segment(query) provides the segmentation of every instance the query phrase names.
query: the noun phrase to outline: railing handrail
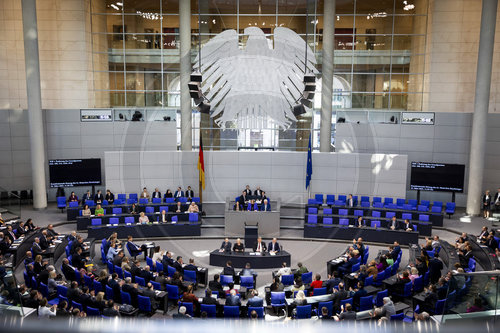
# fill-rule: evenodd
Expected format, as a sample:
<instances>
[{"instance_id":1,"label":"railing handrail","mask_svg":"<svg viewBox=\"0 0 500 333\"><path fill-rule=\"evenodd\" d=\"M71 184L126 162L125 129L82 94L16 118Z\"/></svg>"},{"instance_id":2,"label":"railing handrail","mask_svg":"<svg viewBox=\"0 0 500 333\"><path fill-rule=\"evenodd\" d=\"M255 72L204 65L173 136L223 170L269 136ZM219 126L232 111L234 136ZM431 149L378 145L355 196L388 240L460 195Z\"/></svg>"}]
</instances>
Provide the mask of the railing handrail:
<instances>
[{"instance_id":1,"label":"railing handrail","mask_svg":"<svg viewBox=\"0 0 500 333\"><path fill-rule=\"evenodd\" d=\"M500 276L500 270L496 269L497 270L486 271L482 271L465 273L460 273L456 271L452 271L452 275L455 276Z\"/></svg>"}]
</instances>

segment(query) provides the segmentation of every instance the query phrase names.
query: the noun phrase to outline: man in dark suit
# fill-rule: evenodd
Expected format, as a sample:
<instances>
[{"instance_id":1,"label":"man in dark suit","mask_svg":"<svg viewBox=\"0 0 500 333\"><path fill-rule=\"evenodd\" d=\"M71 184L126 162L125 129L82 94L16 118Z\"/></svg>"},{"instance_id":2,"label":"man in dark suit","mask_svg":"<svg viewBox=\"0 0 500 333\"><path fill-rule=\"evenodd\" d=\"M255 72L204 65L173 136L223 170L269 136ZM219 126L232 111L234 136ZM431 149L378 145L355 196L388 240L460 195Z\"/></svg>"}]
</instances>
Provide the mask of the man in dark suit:
<instances>
[{"instance_id":1,"label":"man in dark suit","mask_svg":"<svg viewBox=\"0 0 500 333\"><path fill-rule=\"evenodd\" d=\"M223 275L226 275L235 276L235 271L231 261L227 261L226 264L226 265L223 269ZM215 276L214 277L215 279Z\"/></svg>"},{"instance_id":2,"label":"man in dark suit","mask_svg":"<svg viewBox=\"0 0 500 333\"><path fill-rule=\"evenodd\" d=\"M339 313L340 311L340 302L345 299L348 298L348 293L344 288L344 283L340 282L338 286L339 289L333 289L334 293L333 295L333 299L332 299L334 303L333 308L334 313Z\"/></svg>"},{"instance_id":3,"label":"man in dark suit","mask_svg":"<svg viewBox=\"0 0 500 333\"><path fill-rule=\"evenodd\" d=\"M266 199L265 198L261 207L261 211L271 211L271 206L268 200Z\"/></svg>"},{"instance_id":4,"label":"man in dark suit","mask_svg":"<svg viewBox=\"0 0 500 333\"><path fill-rule=\"evenodd\" d=\"M171 252L167 251L165 255L163 257L162 261L165 271L167 267L168 266L173 266L174 262L173 258L172 260L172 256Z\"/></svg>"},{"instance_id":5,"label":"man in dark suit","mask_svg":"<svg viewBox=\"0 0 500 333\"><path fill-rule=\"evenodd\" d=\"M328 279L327 280L323 282L323 287L326 287L327 289L327 294L331 294L333 291L334 287L338 286L338 285L341 281L341 279L335 277L334 273L333 271L332 275L328 275Z\"/></svg>"},{"instance_id":6,"label":"man in dark suit","mask_svg":"<svg viewBox=\"0 0 500 333\"><path fill-rule=\"evenodd\" d=\"M250 185L246 185L246 189L245 187L244 191L246 194L246 196L251 196L252 194L252 192L249 186Z\"/></svg>"},{"instance_id":7,"label":"man in dark suit","mask_svg":"<svg viewBox=\"0 0 500 333\"><path fill-rule=\"evenodd\" d=\"M119 309L118 305L115 305L113 301L114 300L108 300L105 307L102 312L102 315L109 318L114 317L120 317Z\"/></svg>"},{"instance_id":8,"label":"man in dark suit","mask_svg":"<svg viewBox=\"0 0 500 333\"><path fill-rule=\"evenodd\" d=\"M190 188L192 187L188 186L186 191L185 194L188 199L188 201L191 201L194 196L194 191Z\"/></svg>"},{"instance_id":9,"label":"man in dark suit","mask_svg":"<svg viewBox=\"0 0 500 333\"><path fill-rule=\"evenodd\" d=\"M82 205L84 205L87 199L88 200L92 200L92 196L90 192L90 190L88 190L82 197Z\"/></svg>"},{"instance_id":10,"label":"man in dark suit","mask_svg":"<svg viewBox=\"0 0 500 333\"><path fill-rule=\"evenodd\" d=\"M136 256L140 254L146 250L147 248L145 244L144 244L140 246L134 243L133 241L133 237L129 235L127 238L127 249L132 253L129 253L133 256Z\"/></svg>"},{"instance_id":11,"label":"man in dark suit","mask_svg":"<svg viewBox=\"0 0 500 333\"><path fill-rule=\"evenodd\" d=\"M392 230L398 230L399 228L399 223L394 215L391 219L391 220L387 225L388 228Z\"/></svg>"},{"instance_id":12,"label":"man in dark suit","mask_svg":"<svg viewBox=\"0 0 500 333\"><path fill-rule=\"evenodd\" d=\"M68 280L74 280L74 268L69 264L69 260L66 258L63 259L62 270L63 274L66 278Z\"/></svg>"},{"instance_id":13,"label":"man in dark suit","mask_svg":"<svg viewBox=\"0 0 500 333\"><path fill-rule=\"evenodd\" d=\"M150 299L151 306L153 311L155 311L157 307L156 294L151 283L147 283L147 287L143 289L143 296L151 298Z\"/></svg>"},{"instance_id":14,"label":"man in dark suit","mask_svg":"<svg viewBox=\"0 0 500 333\"><path fill-rule=\"evenodd\" d=\"M251 291L251 295L252 297L248 299L247 306L250 307L262 307L263 305L263 300L262 298L258 296L258 292L255 288Z\"/></svg>"},{"instance_id":15,"label":"man in dark suit","mask_svg":"<svg viewBox=\"0 0 500 333\"><path fill-rule=\"evenodd\" d=\"M35 237L35 240L32 246L32 250L34 257L35 257L40 254L41 256L45 251L45 250L41 248L40 243L40 239L37 237Z\"/></svg>"},{"instance_id":16,"label":"man in dark suit","mask_svg":"<svg viewBox=\"0 0 500 333\"><path fill-rule=\"evenodd\" d=\"M189 264L184 267L183 269L186 270L191 271L195 271L196 273L197 269L197 266L194 265L194 259L192 258L189 259Z\"/></svg>"},{"instance_id":17,"label":"man in dark suit","mask_svg":"<svg viewBox=\"0 0 500 333\"><path fill-rule=\"evenodd\" d=\"M413 226L407 218L406 220L405 218L404 223L402 227L402 230L409 231L414 231Z\"/></svg>"},{"instance_id":18,"label":"man in dark suit","mask_svg":"<svg viewBox=\"0 0 500 333\"><path fill-rule=\"evenodd\" d=\"M152 194L152 198L160 198L160 199L162 198L161 193L158 188L155 188L155 190Z\"/></svg>"},{"instance_id":19,"label":"man in dark suit","mask_svg":"<svg viewBox=\"0 0 500 333\"><path fill-rule=\"evenodd\" d=\"M125 255L124 254L123 250L120 250L116 256L115 256L113 260L113 264L116 266L121 267L122 262Z\"/></svg>"},{"instance_id":20,"label":"man in dark suit","mask_svg":"<svg viewBox=\"0 0 500 333\"><path fill-rule=\"evenodd\" d=\"M14 232L13 231L12 226L10 225L8 226L7 227L7 231L6 229L5 236L8 237L11 241L11 243L15 241L17 238Z\"/></svg>"},{"instance_id":21,"label":"man in dark suit","mask_svg":"<svg viewBox=\"0 0 500 333\"><path fill-rule=\"evenodd\" d=\"M394 248L391 253L391 259L392 257L395 261L396 260L398 256L401 251L400 245L398 241L394 241Z\"/></svg>"},{"instance_id":22,"label":"man in dark suit","mask_svg":"<svg viewBox=\"0 0 500 333\"><path fill-rule=\"evenodd\" d=\"M355 308L359 307L360 303L360 298L363 297L367 296L367 292L364 288L364 284L363 281L358 281L357 288L353 290L352 299L353 297L353 304Z\"/></svg>"},{"instance_id":23,"label":"man in dark suit","mask_svg":"<svg viewBox=\"0 0 500 333\"><path fill-rule=\"evenodd\" d=\"M83 250L83 239L81 236L77 236L76 240L74 241L73 242L70 249L70 254L72 255L76 252L78 248L82 248ZM105 253L107 254L107 249Z\"/></svg>"},{"instance_id":24,"label":"man in dark suit","mask_svg":"<svg viewBox=\"0 0 500 333\"><path fill-rule=\"evenodd\" d=\"M177 256L176 260L173 265L174 268L181 274L183 274L183 266L182 268L183 262L183 258L181 256Z\"/></svg>"},{"instance_id":25,"label":"man in dark suit","mask_svg":"<svg viewBox=\"0 0 500 333\"><path fill-rule=\"evenodd\" d=\"M438 258L438 253L435 253L434 258L429 259L428 271L429 269L429 279L432 284L436 284L441 276L441 270L443 269L443 265L442 261Z\"/></svg>"},{"instance_id":26,"label":"man in dark suit","mask_svg":"<svg viewBox=\"0 0 500 333\"><path fill-rule=\"evenodd\" d=\"M214 291L217 291L221 297L224 294L223 289L223 287L219 281L220 276L218 275L220 274L215 274L213 280L209 282L209 288ZM233 271L234 273L234 268Z\"/></svg>"},{"instance_id":27,"label":"man in dark suit","mask_svg":"<svg viewBox=\"0 0 500 333\"><path fill-rule=\"evenodd\" d=\"M356 264L357 263L357 259L352 255L352 252L348 252L348 257L343 264L339 267L338 272L340 276L345 276L343 275L347 274L351 273L352 266Z\"/></svg>"},{"instance_id":28,"label":"man in dark suit","mask_svg":"<svg viewBox=\"0 0 500 333\"><path fill-rule=\"evenodd\" d=\"M79 288L78 289L78 284L76 281L72 281L70 287L67 291L67 297L69 301L74 301L78 302L79 301L79 297L81 292Z\"/></svg>"},{"instance_id":29,"label":"man in dark suit","mask_svg":"<svg viewBox=\"0 0 500 333\"><path fill-rule=\"evenodd\" d=\"M129 277L125 278L125 283L122 287L122 291L130 294L131 298L132 305L136 308L138 303L138 299L137 297L139 294L138 288L137 284L133 284L131 279L132 278Z\"/></svg>"},{"instance_id":30,"label":"man in dark suit","mask_svg":"<svg viewBox=\"0 0 500 333\"><path fill-rule=\"evenodd\" d=\"M273 238L271 242L269 244L268 249L269 253L275 253L273 254L279 253L281 249L279 243L278 243L276 238Z\"/></svg>"},{"instance_id":31,"label":"man in dark suit","mask_svg":"<svg viewBox=\"0 0 500 333\"><path fill-rule=\"evenodd\" d=\"M177 189L177 190L174 194L175 201L177 201L180 199L178 198L184 197L184 193L181 188L180 185Z\"/></svg>"},{"instance_id":32,"label":"man in dark suit","mask_svg":"<svg viewBox=\"0 0 500 333\"><path fill-rule=\"evenodd\" d=\"M499 213L500 211L500 188L498 188L493 200L493 204L495 208L495 212Z\"/></svg>"},{"instance_id":33,"label":"man in dark suit","mask_svg":"<svg viewBox=\"0 0 500 333\"><path fill-rule=\"evenodd\" d=\"M352 194L349 194L346 204L346 206L351 208L355 206L355 204Z\"/></svg>"},{"instance_id":34,"label":"man in dark suit","mask_svg":"<svg viewBox=\"0 0 500 333\"><path fill-rule=\"evenodd\" d=\"M141 274L142 270L140 266L140 263L137 259L131 267L130 273L134 276L141 276Z\"/></svg>"},{"instance_id":35,"label":"man in dark suit","mask_svg":"<svg viewBox=\"0 0 500 333\"><path fill-rule=\"evenodd\" d=\"M81 257L82 249L80 248L78 248L76 253L72 256L72 262L73 266L79 269L85 268L85 260Z\"/></svg>"},{"instance_id":36,"label":"man in dark suit","mask_svg":"<svg viewBox=\"0 0 500 333\"><path fill-rule=\"evenodd\" d=\"M53 224L49 224L47 227L46 231L47 231L48 236L53 238L59 235L59 233L57 233L54 229L54 228Z\"/></svg>"},{"instance_id":37,"label":"man in dark suit","mask_svg":"<svg viewBox=\"0 0 500 333\"><path fill-rule=\"evenodd\" d=\"M50 241L46 230L44 230L43 232L42 230L42 235L41 235L39 244L42 249L44 250L48 249L50 245Z\"/></svg>"},{"instance_id":38,"label":"man in dark suit","mask_svg":"<svg viewBox=\"0 0 500 333\"><path fill-rule=\"evenodd\" d=\"M266 244L263 242L261 237L258 237L257 241L254 246L253 248L253 252L261 252L259 253L265 252L267 251Z\"/></svg>"},{"instance_id":39,"label":"man in dark suit","mask_svg":"<svg viewBox=\"0 0 500 333\"><path fill-rule=\"evenodd\" d=\"M219 252L223 252L230 253L231 251L231 245L232 245L228 238L226 237L224 241L224 243L223 241L219 250Z\"/></svg>"},{"instance_id":40,"label":"man in dark suit","mask_svg":"<svg viewBox=\"0 0 500 333\"><path fill-rule=\"evenodd\" d=\"M121 293L120 295L121 289L120 282L118 281L118 277L117 273L113 273L110 280L108 282L109 288L110 286L113 290L113 300L117 303L121 303ZM124 281L122 281L122 284L124 284Z\"/></svg>"},{"instance_id":41,"label":"man in dark suit","mask_svg":"<svg viewBox=\"0 0 500 333\"><path fill-rule=\"evenodd\" d=\"M260 186L257 186L256 190L254 192L254 196L259 197L259 198L263 196L262 195L263 191L261 190Z\"/></svg>"},{"instance_id":42,"label":"man in dark suit","mask_svg":"<svg viewBox=\"0 0 500 333\"><path fill-rule=\"evenodd\" d=\"M96 204L102 204L103 200L104 200L104 196L101 191L102 190L98 190L94 197L94 200Z\"/></svg>"},{"instance_id":43,"label":"man in dark suit","mask_svg":"<svg viewBox=\"0 0 500 333\"><path fill-rule=\"evenodd\" d=\"M201 304L210 305L218 305L218 304L217 300L213 297L212 296L212 290L209 288L207 288L205 292L205 295L202 300Z\"/></svg>"},{"instance_id":44,"label":"man in dark suit","mask_svg":"<svg viewBox=\"0 0 500 333\"><path fill-rule=\"evenodd\" d=\"M244 210L245 204L245 203L247 200L247 195L245 191L244 190L240 196L239 195L238 201L240 209L240 210Z\"/></svg>"}]
</instances>

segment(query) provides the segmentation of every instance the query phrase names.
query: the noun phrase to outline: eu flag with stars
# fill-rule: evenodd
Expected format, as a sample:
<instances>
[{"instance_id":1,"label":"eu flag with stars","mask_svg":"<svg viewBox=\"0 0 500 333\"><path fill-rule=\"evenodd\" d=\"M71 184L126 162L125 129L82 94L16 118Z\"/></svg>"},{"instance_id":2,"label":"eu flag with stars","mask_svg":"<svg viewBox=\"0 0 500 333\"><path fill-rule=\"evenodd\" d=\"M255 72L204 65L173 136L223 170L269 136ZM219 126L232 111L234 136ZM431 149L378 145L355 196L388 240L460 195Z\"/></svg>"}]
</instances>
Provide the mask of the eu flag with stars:
<instances>
[{"instance_id":1,"label":"eu flag with stars","mask_svg":"<svg viewBox=\"0 0 500 333\"><path fill-rule=\"evenodd\" d=\"M306 180L306 190L309 188L311 180L312 174L312 141L311 143L312 138L311 133L309 137L308 152L307 161Z\"/></svg>"}]
</instances>

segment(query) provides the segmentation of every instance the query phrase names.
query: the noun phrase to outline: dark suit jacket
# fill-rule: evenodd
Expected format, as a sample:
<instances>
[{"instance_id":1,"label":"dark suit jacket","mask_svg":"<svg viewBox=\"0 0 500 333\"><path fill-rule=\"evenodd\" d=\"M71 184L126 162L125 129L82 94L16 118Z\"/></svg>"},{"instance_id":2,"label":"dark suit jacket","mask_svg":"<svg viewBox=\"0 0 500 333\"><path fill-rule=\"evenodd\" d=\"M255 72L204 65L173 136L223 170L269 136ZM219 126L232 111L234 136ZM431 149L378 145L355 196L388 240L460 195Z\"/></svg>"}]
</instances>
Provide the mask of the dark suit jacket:
<instances>
[{"instance_id":1,"label":"dark suit jacket","mask_svg":"<svg viewBox=\"0 0 500 333\"><path fill-rule=\"evenodd\" d=\"M174 198L177 198L179 193L179 191L175 191L174 196ZM180 197L184 197L184 192L182 191L180 191Z\"/></svg>"},{"instance_id":2,"label":"dark suit jacket","mask_svg":"<svg viewBox=\"0 0 500 333\"><path fill-rule=\"evenodd\" d=\"M399 221L395 220L397 221L394 221L395 226L394 224L394 226L397 231L400 227L400 225ZM393 222L391 219L387 224L387 228L391 228L393 224Z\"/></svg>"},{"instance_id":3,"label":"dark suit jacket","mask_svg":"<svg viewBox=\"0 0 500 333\"><path fill-rule=\"evenodd\" d=\"M340 304L341 300L348 298L348 293L346 290L342 289L343 290L340 290L336 293L335 293L333 297L334 305L334 311L340 312Z\"/></svg>"},{"instance_id":4,"label":"dark suit jacket","mask_svg":"<svg viewBox=\"0 0 500 333\"><path fill-rule=\"evenodd\" d=\"M225 253L226 252L231 252L231 246L232 246L231 242L228 241L227 243L223 242L222 243L220 249L223 249Z\"/></svg>"},{"instance_id":5,"label":"dark suit jacket","mask_svg":"<svg viewBox=\"0 0 500 333\"><path fill-rule=\"evenodd\" d=\"M82 197L82 204L85 204L85 201L88 200L92 200L92 195L90 194L85 193Z\"/></svg>"},{"instance_id":6,"label":"dark suit jacket","mask_svg":"<svg viewBox=\"0 0 500 333\"><path fill-rule=\"evenodd\" d=\"M437 258L433 258L429 260L429 275L431 283L436 283L439 279L441 276L441 271L443 268L443 263Z\"/></svg>"},{"instance_id":7,"label":"dark suit jacket","mask_svg":"<svg viewBox=\"0 0 500 333\"><path fill-rule=\"evenodd\" d=\"M235 276L235 271L233 267L225 266L223 269L223 275L228 275Z\"/></svg>"},{"instance_id":8,"label":"dark suit jacket","mask_svg":"<svg viewBox=\"0 0 500 333\"><path fill-rule=\"evenodd\" d=\"M152 198L162 198L161 194L162 193L158 191L157 193L156 191L152 193Z\"/></svg>"},{"instance_id":9,"label":"dark suit jacket","mask_svg":"<svg viewBox=\"0 0 500 333\"><path fill-rule=\"evenodd\" d=\"M178 272L182 274L183 273L183 269L180 263L176 261L173 264L173 266Z\"/></svg>"},{"instance_id":10,"label":"dark suit jacket","mask_svg":"<svg viewBox=\"0 0 500 333\"><path fill-rule=\"evenodd\" d=\"M272 251L279 252L281 251L280 246L278 242L275 243L274 248L273 250L273 244L271 241L268 246L268 251L270 252Z\"/></svg>"},{"instance_id":11,"label":"dark suit jacket","mask_svg":"<svg viewBox=\"0 0 500 333\"><path fill-rule=\"evenodd\" d=\"M243 243L240 243L239 246L236 242L233 246L233 251L238 252L244 252L245 248Z\"/></svg>"},{"instance_id":12,"label":"dark suit jacket","mask_svg":"<svg viewBox=\"0 0 500 333\"><path fill-rule=\"evenodd\" d=\"M195 197L194 196L194 191L192 190L187 190L185 193L186 197L191 198Z\"/></svg>"},{"instance_id":13,"label":"dark suit jacket","mask_svg":"<svg viewBox=\"0 0 500 333\"><path fill-rule=\"evenodd\" d=\"M195 265L189 264L185 266L184 266L183 270L194 271L196 272L197 271L197 267Z\"/></svg>"},{"instance_id":14,"label":"dark suit jacket","mask_svg":"<svg viewBox=\"0 0 500 333\"><path fill-rule=\"evenodd\" d=\"M245 204L246 196L245 198L242 194L240 197L239 195L238 202L239 202L240 210L243 210L245 206Z\"/></svg>"},{"instance_id":15,"label":"dark suit jacket","mask_svg":"<svg viewBox=\"0 0 500 333\"><path fill-rule=\"evenodd\" d=\"M38 239L40 239L40 243L39 244L41 248L45 250L49 247L49 243L47 239L43 235Z\"/></svg>"},{"instance_id":16,"label":"dark suit jacket","mask_svg":"<svg viewBox=\"0 0 500 333\"><path fill-rule=\"evenodd\" d=\"M167 265L169 266L173 266L174 261L173 259L166 256L163 256L163 260L162 261L164 268L165 272L167 269Z\"/></svg>"},{"instance_id":17,"label":"dark suit jacket","mask_svg":"<svg viewBox=\"0 0 500 333\"><path fill-rule=\"evenodd\" d=\"M223 288L220 282L213 280L209 282L209 288L213 291L217 291L219 292L219 296L222 296L224 292L223 293ZM233 270L234 272L234 269Z\"/></svg>"},{"instance_id":18,"label":"dark suit jacket","mask_svg":"<svg viewBox=\"0 0 500 333\"><path fill-rule=\"evenodd\" d=\"M252 307L262 307L263 305L263 299L259 297L253 297L249 299L248 298L247 306Z\"/></svg>"},{"instance_id":19,"label":"dark suit jacket","mask_svg":"<svg viewBox=\"0 0 500 333\"><path fill-rule=\"evenodd\" d=\"M229 295L226 299L226 301L225 305L230 306L240 306L241 304L240 298L236 295Z\"/></svg>"},{"instance_id":20,"label":"dark suit jacket","mask_svg":"<svg viewBox=\"0 0 500 333\"><path fill-rule=\"evenodd\" d=\"M103 199L104 201L104 196L101 192L101 194L95 194L94 199L95 202L98 203L102 203Z\"/></svg>"},{"instance_id":21,"label":"dark suit jacket","mask_svg":"<svg viewBox=\"0 0 500 333\"><path fill-rule=\"evenodd\" d=\"M34 257L39 254L43 254L42 249L38 243L34 242L32 248L32 252Z\"/></svg>"},{"instance_id":22,"label":"dark suit jacket","mask_svg":"<svg viewBox=\"0 0 500 333\"><path fill-rule=\"evenodd\" d=\"M107 195L106 193L105 198L110 204L114 202L114 194L112 193L108 194Z\"/></svg>"},{"instance_id":23,"label":"dark suit jacket","mask_svg":"<svg viewBox=\"0 0 500 333\"><path fill-rule=\"evenodd\" d=\"M400 246L395 246L392 252L391 251L391 256L395 261L397 258L397 257L401 251L401 250Z\"/></svg>"},{"instance_id":24,"label":"dark suit jacket","mask_svg":"<svg viewBox=\"0 0 500 333\"><path fill-rule=\"evenodd\" d=\"M262 204L261 209L261 211L271 211L271 206L269 202L268 203L267 205Z\"/></svg>"},{"instance_id":25,"label":"dark suit jacket","mask_svg":"<svg viewBox=\"0 0 500 333\"><path fill-rule=\"evenodd\" d=\"M141 277L145 279L145 282L146 284L152 280L154 281L154 276L152 272L150 271L142 270L141 275Z\"/></svg>"},{"instance_id":26,"label":"dark suit jacket","mask_svg":"<svg viewBox=\"0 0 500 333\"><path fill-rule=\"evenodd\" d=\"M260 210L258 208L258 204L256 203L254 203L253 207L251 203L248 203L247 207L247 211L256 211Z\"/></svg>"},{"instance_id":27,"label":"dark suit jacket","mask_svg":"<svg viewBox=\"0 0 500 333\"><path fill-rule=\"evenodd\" d=\"M212 297L205 297L207 296L203 297L201 304L210 305L218 305L218 303L216 299Z\"/></svg>"},{"instance_id":28,"label":"dark suit jacket","mask_svg":"<svg viewBox=\"0 0 500 333\"><path fill-rule=\"evenodd\" d=\"M244 191L246 192L246 196L251 196L252 195L252 191L248 189L249 190L245 189Z\"/></svg>"},{"instance_id":29,"label":"dark suit jacket","mask_svg":"<svg viewBox=\"0 0 500 333\"><path fill-rule=\"evenodd\" d=\"M136 266L137 265L132 265L131 268L130 273L134 276L141 276L142 269L141 268Z\"/></svg>"},{"instance_id":30,"label":"dark suit jacket","mask_svg":"<svg viewBox=\"0 0 500 333\"><path fill-rule=\"evenodd\" d=\"M113 301L117 303L121 303L121 296L120 292L121 290L120 286L116 280L110 279L108 283L108 284L113 290Z\"/></svg>"},{"instance_id":31,"label":"dark suit jacket","mask_svg":"<svg viewBox=\"0 0 500 333\"><path fill-rule=\"evenodd\" d=\"M265 242L261 242L261 244L262 252L266 252L267 250L267 248ZM256 241L255 245L254 243L253 252L256 252L257 250L258 243Z\"/></svg>"},{"instance_id":32,"label":"dark suit jacket","mask_svg":"<svg viewBox=\"0 0 500 333\"><path fill-rule=\"evenodd\" d=\"M132 303L133 306L137 306L138 300L137 296L139 295L138 289L136 288L132 285L128 284L124 284L122 287L122 291L130 294Z\"/></svg>"},{"instance_id":33,"label":"dark suit jacket","mask_svg":"<svg viewBox=\"0 0 500 333\"><path fill-rule=\"evenodd\" d=\"M13 231L11 235L11 232L7 231L4 231L4 236L9 238L12 241L10 242L14 242L15 238L16 238L14 232ZM12 235L13 233L14 235Z\"/></svg>"},{"instance_id":34,"label":"dark suit jacket","mask_svg":"<svg viewBox=\"0 0 500 333\"><path fill-rule=\"evenodd\" d=\"M72 265L77 268L79 269L84 268L85 264L84 260L82 258L79 254L75 253L72 258Z\"/></svg>"}]
</instances>

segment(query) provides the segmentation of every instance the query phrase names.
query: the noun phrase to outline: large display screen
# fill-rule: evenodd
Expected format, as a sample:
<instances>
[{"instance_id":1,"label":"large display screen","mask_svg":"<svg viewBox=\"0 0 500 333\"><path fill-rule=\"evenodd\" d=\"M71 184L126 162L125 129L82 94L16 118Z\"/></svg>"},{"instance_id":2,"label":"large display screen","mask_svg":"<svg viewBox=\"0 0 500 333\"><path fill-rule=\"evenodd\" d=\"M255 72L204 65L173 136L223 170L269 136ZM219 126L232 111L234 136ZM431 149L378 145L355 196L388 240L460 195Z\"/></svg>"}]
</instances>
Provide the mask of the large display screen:
<instances>
[{"instance_id":1,"label":"large display screen","mask_svg":"<svg viewBox=\"0 0 500 333\"><path fill-rule=\"evenodd\" d=\"M455 164L449 164L429 162L411 162L411 174L410 189L413 190L434 191L463 192L464 188L464 179L465 165Z\"/></svg>"},{"instance_id":2,"label":"large display screen","mask_svg":"<svg viewBox=\"0 0 500 333\"><path fill-rule=\"evenodd\" d=\"M59 159L57 160L49 160L50 187L68 187L92 185L101 185L101 159Z\"/></svg>"}]
</instances>

